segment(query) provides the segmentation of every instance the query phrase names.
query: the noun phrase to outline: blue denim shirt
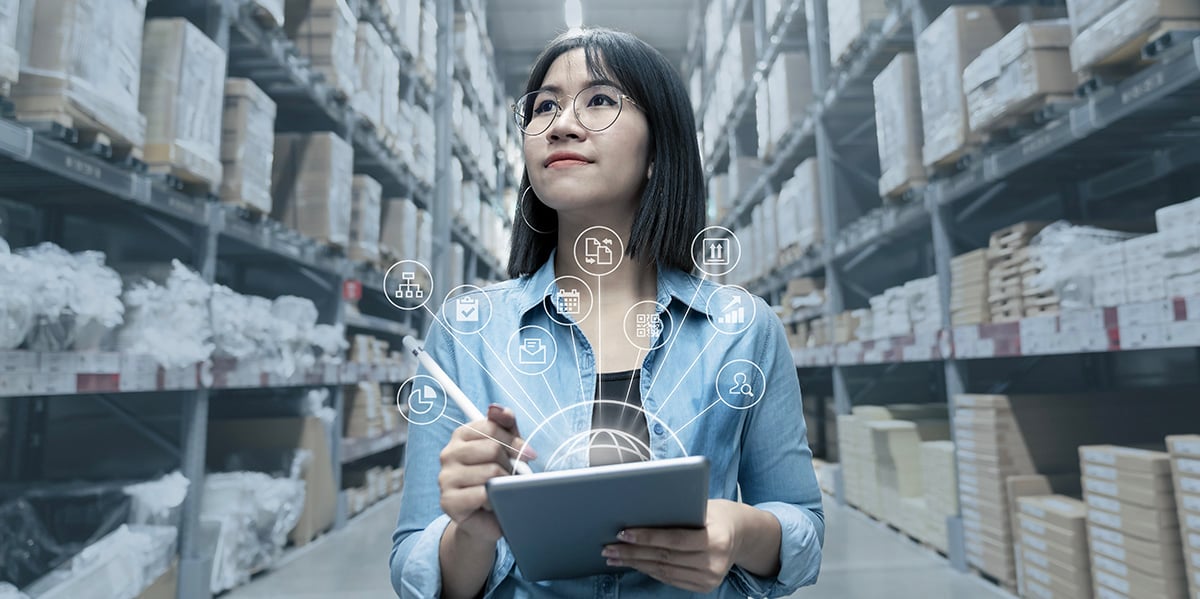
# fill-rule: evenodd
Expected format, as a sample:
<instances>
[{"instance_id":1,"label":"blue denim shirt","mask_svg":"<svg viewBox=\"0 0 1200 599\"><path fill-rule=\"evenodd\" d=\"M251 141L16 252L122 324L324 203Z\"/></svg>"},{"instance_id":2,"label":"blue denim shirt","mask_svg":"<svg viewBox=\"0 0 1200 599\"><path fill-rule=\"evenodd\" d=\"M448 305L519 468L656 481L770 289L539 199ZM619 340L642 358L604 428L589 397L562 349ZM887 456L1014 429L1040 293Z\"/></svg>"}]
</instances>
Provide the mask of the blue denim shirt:
<instances>
[{"instance_id":1,"label":"blue denim shirt","mask_svg":"<svg viewBox=\"0 0 1200 599\"><path fill-rule=\"evenodd\" d=\"M737 335L720 333L709 318L709 306L716 308L726 289L677 270L659 268L657 298L664 337L646 354L641 371L641 395L650 430L650 448L655 459L702 455L710 460L709 498L739 499L775 516L781 524L780 573L765 579L735 566L711 597L780 597L817 582L824 532L822 504L807 442L797 374L781 323L763 300L755 297L749 328ZM587 466L587 450L563 450L590 431L597 372L595 353L587 338L550 301L556 289L553 255L536 273L468 293L491 317L479 334L465 334L446 327L444 310L426 335L425 348L484 413L491 402L514 409L523 437L540 453L531 466L536 471ZM441 452L465 416L451 400L443 416L427 425L410 424L401 507L390 560L392 584L399 597L434 598L441 593L440 540L450 520L440 509L438 478ZM563 581L536 582L524 579L504 538L497 543L493 567L485 588L485 597L690 597L694 594L659 582L636 571ZM525 374L512 358L514 333L526 326L541 326L552 337L553 363L544 373ZM734 381L764 385L758 402L727 403L721 399L730 371L721 368L737 360L756 364L763 375ZM605 326L603 335L622 335L623 326Z\"/></svg>"}]
</instances>

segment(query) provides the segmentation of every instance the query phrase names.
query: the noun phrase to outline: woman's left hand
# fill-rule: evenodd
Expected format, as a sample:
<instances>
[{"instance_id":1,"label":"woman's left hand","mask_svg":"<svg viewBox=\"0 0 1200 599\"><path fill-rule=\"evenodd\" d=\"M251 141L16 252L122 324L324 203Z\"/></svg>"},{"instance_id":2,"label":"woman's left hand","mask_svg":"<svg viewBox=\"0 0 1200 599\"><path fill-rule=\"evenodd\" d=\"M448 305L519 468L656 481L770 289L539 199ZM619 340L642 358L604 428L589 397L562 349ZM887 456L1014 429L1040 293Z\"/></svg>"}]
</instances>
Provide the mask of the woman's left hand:
<instances>
[{"instance_id":1,"label":"woman's left hand","mask_svg":"<svg viewBox=\"0 0 1200 599\"><path fill-rule=\"evenodd\" d=\"M710 593L719 587L736 561L744 511L748 506L722 499L709 499L707 507L706 527L702 529L628 529L618 535L622 543L605 546L602 555L608 559L608 565L630 567L666 584L697 593Z\"/></svg>"}]
</instances>

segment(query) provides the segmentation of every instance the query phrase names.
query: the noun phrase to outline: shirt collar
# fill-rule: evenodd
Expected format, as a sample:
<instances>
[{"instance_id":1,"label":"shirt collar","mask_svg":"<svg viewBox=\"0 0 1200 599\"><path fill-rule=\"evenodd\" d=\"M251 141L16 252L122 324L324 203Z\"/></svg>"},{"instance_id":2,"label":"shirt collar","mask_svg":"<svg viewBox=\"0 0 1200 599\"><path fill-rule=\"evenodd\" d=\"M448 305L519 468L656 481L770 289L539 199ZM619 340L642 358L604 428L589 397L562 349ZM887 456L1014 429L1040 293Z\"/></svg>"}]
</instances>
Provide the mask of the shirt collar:
<instances>
[{"instance_id":1,"label":"shirt collar","mask_svg":"<svg viewBox=\"0 0 1200 599\"><path fill-rule=\"evenodd\" d=\"M701 279L673 268L660 267L658 271L657 292L656 301L661 305L669 308L672 300L678 301L691 310L702 314L709 315L707 307L709 296L716 287L712 286L703 287ZM533 309L544 306L547 297L551 296L557 289L557 285L551 285L556 280L554 266L557 249L551 251L548 259L536 272L524 278L519 308L522 315Z\"/></svg>"}]
</instances>

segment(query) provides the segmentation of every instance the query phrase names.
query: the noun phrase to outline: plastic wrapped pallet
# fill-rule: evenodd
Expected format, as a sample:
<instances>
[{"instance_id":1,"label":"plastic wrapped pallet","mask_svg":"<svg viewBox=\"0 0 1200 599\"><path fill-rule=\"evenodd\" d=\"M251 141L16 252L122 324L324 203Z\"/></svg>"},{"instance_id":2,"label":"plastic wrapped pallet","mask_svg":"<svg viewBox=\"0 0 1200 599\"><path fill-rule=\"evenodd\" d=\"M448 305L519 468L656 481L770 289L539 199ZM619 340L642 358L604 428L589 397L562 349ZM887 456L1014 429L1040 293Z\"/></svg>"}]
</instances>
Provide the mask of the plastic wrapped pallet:
<instances>
[{"instance_id":1,"label":"plastic wrapped pallet","mask_svg":"<svg viewBox=\"0 0 1200 599\"><path fill-rule=\"evenodd\" d=\"M350 241L348 256L353 260L368 261L378 261L380 254L380 248L382 187L376 180L364 175L355 175L352 179Z\"/></svg>"},{"instance_id":2,"label":"plastic wrapped pallet","mask_svg":"<svg viewBox=\"0 0 1200 599\"><path fill-rule=\"evenodd\" d=\"M48 599L123 599L137 596L168 570L172 562L178 529L172 526L123 526L85 548L59 568L25 588L25 592L33 597Z\"/></svg>"},{"instance_id":3,"label":"plastic wrapped pallet","mask_svg":"<svg viewBox=\"0 0 1200 599\"><path fill-rule=\"evenodd\" d=\"M163 170L188 181L206 184L215 189L222 182L221 138L226 56L220 47L186 19L150 19L145 24L139 106L147 118L145 160L152 170Z\"/></svg>"},{"instance_id":4,"label":"plastic wrapped pallet","mask_svg":"<svg viewBox=\"0 0 1200 599\"><path fill-rule=\"evenodd\" d=\"M223 201L252 208L263 214L270 214L272 206L271 179L274 151L274 128L277 105L249 79L231 78L225 81L225 106L222 122L221 155L223 174L220 196Z\"/></svg>"},{"instance_id":5,"label":"plastic wrapped pallet","mask_svg":"<svg viewBox=\"0 0 1200 599\"><path fill-rule=\"evenodd\" d=\"M301 55L309 60L313 69L343 98L350 99L355 97L357 75L355 65L357 22L355 15L345 0L286 0L285 30L296 46Z\"/></svg>"},{"instance_id":6,"label":"plastic wrapped pallet","mask_svg":"<svg viewBox=\"0 0 1200 599\"><path fill-rule=\"evenodd\" d=\"M350 145L333 133L297 134L275 135L275 157L272 174L273 217L285 225L316 239L341 247L347 246L350 234L353 151Z\"/></svg>"},{"instance_id":7,"label":"plastic wrapped pallet","mask_svg":"<svg viewBox=\"0 0 1200 599\"><path fill-rule=\"evenodd\" d=\"M781 198L785 191L794 197L794 212L789 214L785 209L781 209L780 219L788 219L797 229L796 240L800 247L806 249L821 244L823 240L818 164L816 159L808 159L795 168L793 178L786 182L781 190Z\"/></svg>"},{"instance_id":8,"label":"plastic wrapped pallet","mask_svg":"<svg viewBox=\"0 0 1200 599\"><path fill-rule=\"evenodd\" d=\"M1076 78L1072 72L1068 48L1071 41L1069 26L1065 19L1023 23L994 45L987 48L965 68L963 75L963 90L967 98L969 124L972 132L986 132L1010 122L1015 122L1022 116L1049 102L1071 100L1076 86Z\"/></svg>"},{"instance_id":9,"label":"plastic wrapped pallet","mask_svg":"<svg viewBox=\"0 0 1200 599\"><path fill-rule=\"evenodd\" d=\"M30 121L54 121L83 130L97 131L110 137L114 144L129 146L139 151L145 142L146 120L138 110L143 28L146 0L39 0L34 6L29 51L22 58L20 81L13 87L12 96L18 118Z\"/></svg>"},{"instance_id":10,"label":"plastic wrapped pallet","mask_svg":"<svg viewBox=\"0 0 1200 599\"><path fill-rule=\"evenodd\" d=\"M920 88L916 56L910 53L899 53L874 81L875 113L881 172L879 180L880 195L885 198L898 196L915 186L925 183L925 173L922 160L923 135Z\"/></svg>"},{"instance_id":11,"label":"plastic wrapped pallet","mask_svg":"<svg viewBox=\"0 0 1200 599\"><path fill-rule=\"evenodd\" d=\"M379 131L383 130L383 110L386 55L392 55L391 50L386 45L373 24L366 22L359 22L357 28L355 51L355 62L357 78L352 105L357 113L370 125Z\"/></svg>"},{"instance_id":12,"label":"plastic wrapped pallet","mask_svg":"<svg viewBox=\"0 0 1200 599\"><path fill-rule=\"evenodd\" d=\"M17 81L20 69L20 57L17 51L18 21L18 14L20 10L21 0L0 0L0 92L7 96L7 85Z\"/></svg>"},{"instance_id":13,"label":"plastic wrapped pallet","mask_svg":"<svg viewBox=\"0 0 1200 599\"><path fill-rule=\"evenodd\" d=\"M217 553L214 557L210 584L212 593L218 593L247 582L253 573L264 569L278 559L290 530L299 522L306 498L304 481L284 478L274 478L261 472L219 472L206 475L203 493L201 521L218 530Z\"/></svg>"},{"instance_id":14,"label":"plastic wrapped pallet","mask_svg":"<svg viewBox=\"0 0 1200 599\"><path fill-rule=\"evenodd\" d=\"M400 96L400 59L390 48L385 46L381 58L381 106L382 138L386 147L392 148L400 144L406 134L404 130L400 110L401 101Z\"/></svg>"},{"instance_id":15,"label":"plastic wrapped pallet","mask_svg":"<svg viewBox=\"0 0 1200 599\"><path fill-rule=\"evenodd\" d=\"M840 0L828 3L829 51L835 65L849 58L848 54L856 41L866 33L869 25L874 21L882 21L888 14L887 2L883 0Z\"/></svg>"},{"instance_id":16,"label":"plastic wrapped pallet","mask_svg":"<svg viewBox=\"0 0 1200 599\"><path fill-rule=\"evenodd\" d=\"M1021 21L1022 16L1035 18L1056 16L1053 9L1015 8L992 8L980 5L956 5L949 8L920 34L917 43L924 136L924 165L941 166L952 164L960 158L966 149L980 141L980 137L969 130L966 99L963 93L962 75L966 66L978 57L983 50L997 42Z\"/></svg>"},{"instance_id":17,"label":"plastic wrapped pallet","mask_svg":"<svg viewBox=\"0 0 1200 599\"><path fill-rule=\"evenodd\" d=\"M1077 72L1092 68L1124 64L1141 60L1142 46L1158 32L1169 29L1200 29L1200 4L1193 0L1126 0L1113 8L1085 29L1077 34L1071 46L1070 53L1073 67Z\"/></svg>"}]
</instances>

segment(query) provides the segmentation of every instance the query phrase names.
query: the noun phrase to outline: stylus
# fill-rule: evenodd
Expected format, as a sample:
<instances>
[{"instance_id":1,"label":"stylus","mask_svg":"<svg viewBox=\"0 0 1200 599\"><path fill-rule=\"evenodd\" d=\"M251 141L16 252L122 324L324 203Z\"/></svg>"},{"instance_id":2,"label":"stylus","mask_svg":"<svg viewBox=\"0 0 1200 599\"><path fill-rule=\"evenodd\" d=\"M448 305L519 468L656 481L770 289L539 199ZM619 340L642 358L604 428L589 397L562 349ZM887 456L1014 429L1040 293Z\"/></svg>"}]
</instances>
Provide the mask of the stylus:
<instances>
[{"instance_id":1,"label":"stylus","mask_svg":"<svg viewBox=\"0 0 1200 599\"><path fill-rule=\"evenodd\" d=\"M483 415L456 384L412 336L405 336L402 340L403 347L412 353L426 369L432 377L440 383L449 397L453 399L458 406L464 413L468 422L476 421L484 419ZM513 457L512 462L514 470L517 474L532 474L530 467L522 461Z\"/></svg>"}]
</instances>

